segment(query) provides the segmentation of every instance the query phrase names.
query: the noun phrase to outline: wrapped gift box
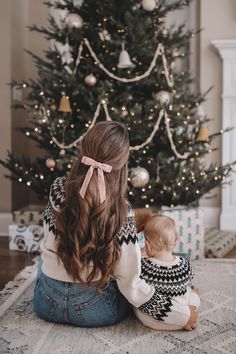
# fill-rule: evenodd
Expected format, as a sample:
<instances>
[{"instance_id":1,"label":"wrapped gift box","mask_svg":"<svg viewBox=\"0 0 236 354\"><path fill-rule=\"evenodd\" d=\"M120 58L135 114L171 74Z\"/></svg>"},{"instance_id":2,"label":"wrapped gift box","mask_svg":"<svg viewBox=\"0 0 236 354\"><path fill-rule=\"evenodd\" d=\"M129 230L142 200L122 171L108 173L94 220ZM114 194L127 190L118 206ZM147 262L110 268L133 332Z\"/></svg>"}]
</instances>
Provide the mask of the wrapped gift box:
<instances>
[{"instance_id":1,"label":"wrapped gift box","mask_svg":"<svg viewBox=\"0 0 236 354\"><path fill-rule=\"evenodd\" d=\"M214 228L207 228L205 234L205 256L208 258L221 258L228 254L235 246L236 248L236 231L224 231Z\"/></svg>"},{"instance_id":2,"label":"wrapped gift box","mask_svg":"<svg viewBox=\"0 0 236 354\"><path fill-rule=\"evenodd\" d=\"M38 252L40 247L40 241L43 236L43 227L39 225L33 225L35 224L30 225L18 224L11 224L13 225L9 225L9 249L14 250L28 252Z\"/></svg>"},{"instance_id":3,"label":"wrapped gift box","mask_svg":"<svg viewBox=\"0 0 236 354\"><path fill-rule=\"evenodd\" d=\"M29 206L16 211L13 211L13 222L17 224L23 224L28 225L32 224L37 225L43 225L43 217L44 209L46 209L42 206L29 205Z\"/></svg>"},{"instance_id":4,"label":"wrapped gift box","mask_svg":"<svg viewBox=\"0 0 236 354\"><path fill-rule=\"evenodd\" d=\"M179 234L180 239L173 253L184 254L191 260L202 258L204 257L204 233L203 214L200 208L191 208L187 209L183 207L176 208L170 209L162 208L157 214L168 216L175 220L177 230Z\"/></svg>"}]
</instances>

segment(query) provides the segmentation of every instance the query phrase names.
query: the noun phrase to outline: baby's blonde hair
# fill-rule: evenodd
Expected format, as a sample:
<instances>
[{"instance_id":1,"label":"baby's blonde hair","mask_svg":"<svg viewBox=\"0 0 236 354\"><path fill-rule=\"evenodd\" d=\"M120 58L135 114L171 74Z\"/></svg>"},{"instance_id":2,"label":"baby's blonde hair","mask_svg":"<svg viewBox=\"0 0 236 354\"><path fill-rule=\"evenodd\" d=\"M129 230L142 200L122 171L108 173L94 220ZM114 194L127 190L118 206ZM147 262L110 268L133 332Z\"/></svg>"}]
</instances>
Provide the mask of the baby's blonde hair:
<instances>
[{"instance_id":1,"label":"baby's blonde hair","mask_svg":"<svg viewBox=\"0 0 236 354\"><path fill-rule=\"evenodd\" d=\"M172 250L175 246L176 242L178 238L178 234L176 228L175 222L172 218L162 215L164 216L157 216L153 217L145 224L144 229L144 234L147 241L151 241L152 242L159 247L160 250L166 249L167 250Z\"/></svg>"}]
</instances>

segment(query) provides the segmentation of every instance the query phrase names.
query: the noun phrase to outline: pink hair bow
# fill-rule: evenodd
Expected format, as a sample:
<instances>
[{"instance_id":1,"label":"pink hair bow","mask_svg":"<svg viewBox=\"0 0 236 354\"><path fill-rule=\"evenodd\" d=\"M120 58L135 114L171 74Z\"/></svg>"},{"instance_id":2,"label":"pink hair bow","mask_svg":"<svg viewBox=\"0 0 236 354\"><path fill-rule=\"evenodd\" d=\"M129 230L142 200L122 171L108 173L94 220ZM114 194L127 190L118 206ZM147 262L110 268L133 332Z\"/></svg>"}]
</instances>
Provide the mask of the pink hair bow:
<instances>
[{"instance_id":1,"label":"pink hair bow","mask_svg":"<svg viewBox=\"0 0 236 354\"><path fill-rule=\"evenodd\" d=\"M103 172L107 172L110 173L112 169L112 166L98 162L88 157L84 156L83 155L81 162L91 167L88 170L80 190L80 194L83 199L90 181L93 174L94 169L98 169L98 187L100 198L100 203L104 202L106 198L106 192L104 174Z\"/></svg>"}]
</instances>

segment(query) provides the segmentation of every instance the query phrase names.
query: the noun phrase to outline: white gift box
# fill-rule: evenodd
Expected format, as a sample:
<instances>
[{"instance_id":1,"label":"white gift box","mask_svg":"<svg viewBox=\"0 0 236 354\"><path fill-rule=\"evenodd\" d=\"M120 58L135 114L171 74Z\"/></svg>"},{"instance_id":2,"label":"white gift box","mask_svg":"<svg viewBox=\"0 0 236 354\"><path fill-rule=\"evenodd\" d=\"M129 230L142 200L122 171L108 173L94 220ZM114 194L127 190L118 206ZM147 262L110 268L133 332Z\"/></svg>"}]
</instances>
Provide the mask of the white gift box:
<instances>
[{"instance_id":1,"label":"white gift box","mask_svg":"<svg viewBox=\"0 0 236 354\"><path fill-rule=\"evenodd\" d=\"M22 251L31 253L36 252L38 252L40 248L40 241L43 236L43 227L39 225L35 225L15 224L11 224L13 225L9 225L9 248L12 250Z\"/></svg>"},{"instance_id":2,"label":"white gift box","mask_svg":"<svg viewBox=\"0 0 236 354\"><path fill-rule=\"evenodd\" d=\"M23 224L30 225L28 224L39 225L43 225L43 216L45 207L43 206L29 205L28 206L19 210L13 211L13 222L17 224Z\"/></svg>"}]
</instances>

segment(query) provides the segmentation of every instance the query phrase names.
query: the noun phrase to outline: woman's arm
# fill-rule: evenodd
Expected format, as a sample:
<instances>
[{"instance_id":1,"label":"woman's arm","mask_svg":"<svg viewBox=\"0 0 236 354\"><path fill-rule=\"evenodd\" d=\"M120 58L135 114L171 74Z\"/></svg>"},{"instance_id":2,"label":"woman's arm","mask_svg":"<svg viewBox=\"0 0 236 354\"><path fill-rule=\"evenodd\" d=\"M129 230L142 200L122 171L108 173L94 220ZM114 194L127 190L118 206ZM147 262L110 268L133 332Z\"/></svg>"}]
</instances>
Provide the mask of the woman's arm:
<instances>
[{"instance_id":1,"label":"woman's arm","mask_svg":"<svg viewBox=\"0 0 236 354\"><path fill-rule=\"evenodd\" d=\"M164 296L158 293L153 286L149 285L145 280L140 278L141 272L141 254L137 239L136 228L134 216L132 212L126 220L121 230L118 234L118 239L121 249L121 256L118 264L115 270L115 274L118 286L121 292L133 306L155 319L171 324L176 324L182 326L186 325L190 317L190 310L189 306L180 304L169 297Z\"/></svg>"}]
</instances>

